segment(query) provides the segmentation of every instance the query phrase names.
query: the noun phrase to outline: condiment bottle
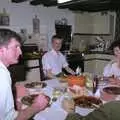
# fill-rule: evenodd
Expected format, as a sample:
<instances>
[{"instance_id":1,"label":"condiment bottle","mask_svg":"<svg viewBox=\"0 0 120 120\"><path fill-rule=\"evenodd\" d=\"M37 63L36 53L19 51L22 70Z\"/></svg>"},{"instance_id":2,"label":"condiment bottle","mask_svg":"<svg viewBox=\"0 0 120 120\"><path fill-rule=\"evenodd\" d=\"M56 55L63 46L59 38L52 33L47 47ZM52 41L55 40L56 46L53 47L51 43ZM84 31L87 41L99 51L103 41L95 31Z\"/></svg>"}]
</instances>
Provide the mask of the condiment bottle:
<instances>
[{"instance_id":1,"label":"condiment bottle","mask_svg":"<svg viewBox=\"0 0 120 120\"><path fill-rule=\"evenodd\" d=\"M81 75L81 68L78 66L76 69L76 75Z\"/></svg>"}]
</instances>

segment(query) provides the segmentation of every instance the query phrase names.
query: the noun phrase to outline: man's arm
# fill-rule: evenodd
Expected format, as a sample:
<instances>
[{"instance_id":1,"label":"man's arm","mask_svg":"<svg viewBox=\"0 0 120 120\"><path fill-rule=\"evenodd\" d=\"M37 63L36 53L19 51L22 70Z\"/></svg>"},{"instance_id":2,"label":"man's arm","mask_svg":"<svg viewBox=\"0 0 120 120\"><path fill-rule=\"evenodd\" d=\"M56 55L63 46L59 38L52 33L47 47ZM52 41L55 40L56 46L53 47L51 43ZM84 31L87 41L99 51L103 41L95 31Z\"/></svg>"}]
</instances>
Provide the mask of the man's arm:
<instances>
[{"instance_id":1,"label":"man's arm","mask_svg":"<svg viewBox=\"0 0 120 120\"><path fill-rule=\"evenodd\" d=\"M68 66L66 66L65 69L67 72L73 75L75 75L75 72Z\"/></svg>"}]
</instances>

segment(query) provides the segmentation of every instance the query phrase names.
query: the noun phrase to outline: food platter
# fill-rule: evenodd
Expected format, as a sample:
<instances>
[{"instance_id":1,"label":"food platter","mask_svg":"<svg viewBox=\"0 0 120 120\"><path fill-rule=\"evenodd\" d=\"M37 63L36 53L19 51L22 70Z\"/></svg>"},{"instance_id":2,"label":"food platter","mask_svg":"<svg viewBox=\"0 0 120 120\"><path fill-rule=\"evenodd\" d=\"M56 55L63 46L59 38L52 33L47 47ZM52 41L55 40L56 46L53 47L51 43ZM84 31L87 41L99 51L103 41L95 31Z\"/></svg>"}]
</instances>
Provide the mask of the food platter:
<instances>
[{"instance_id":1,"label":"food platter","mask_svg":"<svg viewBox=\"0 0 120 120\"><path fill-rule=\"evenodd\" d=\"M102 101L100 99L93 96L79 96L81 97L74 98L75 104L77 106L84 108L88 108L92 109L97 108L101 105L102 105Z\"/></svg>"},{"instance_id":2,"label":"food platter","mask_svg":"<svg viewBox=\"0 0 120 120\"><path fill-rule=\"evenodd\" d=\"M43 88L47 86L48 85L44 82L30 82L32 83L27 83L25 84L25 88L33 88L31 89L36 88Z\"/></svg>"}]
</instances>

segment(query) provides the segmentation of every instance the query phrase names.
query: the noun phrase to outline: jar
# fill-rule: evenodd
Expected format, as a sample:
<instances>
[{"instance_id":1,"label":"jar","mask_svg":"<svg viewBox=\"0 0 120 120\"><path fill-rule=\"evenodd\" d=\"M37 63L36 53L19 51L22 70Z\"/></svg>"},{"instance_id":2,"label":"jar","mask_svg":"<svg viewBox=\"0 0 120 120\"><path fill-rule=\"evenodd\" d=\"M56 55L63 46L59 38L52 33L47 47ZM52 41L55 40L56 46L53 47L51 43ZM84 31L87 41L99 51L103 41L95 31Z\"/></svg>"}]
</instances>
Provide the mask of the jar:
<instances>
[{"instance_id":1,"label":"jar","mask_svg":"<svg viewBox=\"0 0 120 120\"><path fill-rule=\"evenodd\" d=\"M75 103L73 99L71 98L73 97L68 96L64 96L63 100L62 101L62 107L66 112L71 113L75 112Z\"/></svg>"}]
</instances>

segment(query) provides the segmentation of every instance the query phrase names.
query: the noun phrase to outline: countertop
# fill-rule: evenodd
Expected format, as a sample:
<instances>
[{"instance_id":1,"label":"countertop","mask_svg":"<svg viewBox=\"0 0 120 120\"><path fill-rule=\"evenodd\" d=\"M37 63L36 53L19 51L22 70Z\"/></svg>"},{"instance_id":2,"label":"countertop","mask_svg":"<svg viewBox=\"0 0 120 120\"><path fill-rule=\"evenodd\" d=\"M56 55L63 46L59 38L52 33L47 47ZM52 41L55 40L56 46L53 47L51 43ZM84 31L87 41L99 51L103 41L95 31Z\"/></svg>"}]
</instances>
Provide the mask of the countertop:
<instances>
[{"instance_id":1,"label":"countertop","mask_svg":"<svg viewBox=\"0 0 120 120\"><path fill-rule=\"evenodd\" d=\"M82 53L87 54L104 54L113 55L113 52L111 51L86 51Z\"/></svg>"}]
</instances>

